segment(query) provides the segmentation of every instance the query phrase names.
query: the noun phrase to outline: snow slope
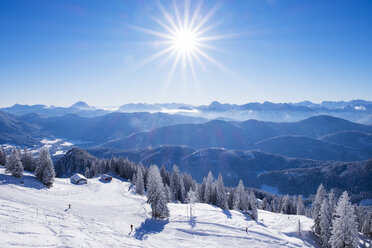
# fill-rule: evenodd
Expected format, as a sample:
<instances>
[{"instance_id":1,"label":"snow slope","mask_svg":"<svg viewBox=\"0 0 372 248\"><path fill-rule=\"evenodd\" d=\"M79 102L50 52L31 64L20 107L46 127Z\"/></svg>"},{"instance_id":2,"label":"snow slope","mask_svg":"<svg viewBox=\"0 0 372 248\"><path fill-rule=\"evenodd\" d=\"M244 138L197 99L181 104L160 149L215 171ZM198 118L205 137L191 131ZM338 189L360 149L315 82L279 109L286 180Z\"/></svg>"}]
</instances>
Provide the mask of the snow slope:
<instances>
[{"instance_id":1,"label":"snow slope","mask_svg":"<svg viewBox=\"0 0 372 248\"><path fill-rule=\"evenodd\" d=\"M305 247L317 247L309 231L313 220L303 216L277 214L259 210L259 222L252 221L248 216L236 211L223 210L207 204L193 204L193 216L189 218L188 206L184 204L169 204L171 217L167 220L157 220L151 219L149 206L146 202L146 198L135 194L129 183L116 177L111 183L103 183L97 178L89 179L87 185L71 185L67 179L57 179L53 188L47 189L29 173L25 173L24 185L19 184L20 180L5 174L4 168L0 167L0 247L227 247ZM296 229L299 218L303 227L302 239L297 236ZM134 231L130 232L130 224L134 224ZM248 226L248 234L244 230ZM66 208L71 203L71 209Z\"/></svg>"}]
</instances>

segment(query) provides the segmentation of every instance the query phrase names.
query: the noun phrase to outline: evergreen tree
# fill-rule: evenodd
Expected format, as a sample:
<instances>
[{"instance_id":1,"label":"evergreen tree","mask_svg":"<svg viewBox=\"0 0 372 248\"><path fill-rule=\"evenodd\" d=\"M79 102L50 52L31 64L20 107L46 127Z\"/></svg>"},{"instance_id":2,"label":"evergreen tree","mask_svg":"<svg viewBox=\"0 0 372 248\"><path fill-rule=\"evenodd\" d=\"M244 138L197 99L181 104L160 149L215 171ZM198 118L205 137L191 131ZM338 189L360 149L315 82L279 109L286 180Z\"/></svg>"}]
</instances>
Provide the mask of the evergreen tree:
<instances>
[{"instance_id":1,"label":"evergreen tree","mask_svg":"<svg viewBox=\"0 0 372 248\"><path fill-rule=\"evenodd\" d=\"M281 211L280 212L285 214L289 214L290 211L288 210L290 210L289 195L285 195L282 199Z\"/></svg>"},{"instance_id":2,"label":"evergreen tree","mask_svg":"<svg viewBox=\"0 0 372 248\"><path fill-rule=\"evenodd\" d=\"M330 214L332 220L333 218L333 214L335 210L336 200L333 190L331 189L330 193L328 194L329 204ZM331 224L332 226L332 221Z\"/></svg>"},{"instance_id":3,"label":"evergreen tree","mask_svg":"<svg viewBox=\"0 0 372 248\"><path fill-rule=\"evenodd\" d=\"M246 195L244 187L242 180L240 180L237 187L236 187L234 195L233 204L233 209L238 210L242 210L244 211L248 209L247 207L246 209L245 198L246 198L245 193Z\"/></svg>"},{"instance_id":4,"label":"evergreen tree","mask_svg":"<svg viewBox=\"0 0 372 248\"><path fill-rule=\"evenodd\" d=\"M334 217L333 221L333 225L331 237L329 242L332 248L351 248L358 247L358 238L357 225L355 221L355 216L354 209L350 202L349 197L347 192L345 191L339 200L336 208Z\"/></svg>"},{"instance_id":5,"label":"evergreen tree","mask_svg":"<svg viewBox=\"0 0 372 248\"><path fill-rule=\"evenodd\" d=\"M296 214L299 215L304 215L305 213L305 208L302 196L301 194L298 198L297 203Z\"/></svg>"},{"instance_id":6,"label":"evergreen tree","mask_svg":"<svg viewBox=\"0 0 372 248\"><path fill-rule=\"evenodd\" d=\"M162 179L164 185L170 185L170 176L168 170L167 172L164 165L164 163L161 167L160 171Z\"/></svg>"},{"instance_id":7,"label":"evergreen tree","mask_svg":"<svg viewBox=\"0 0 372 248\"><path fill-rule=\"evenodd\" d=\"M31 171L35 171L36 164L35 160L32 155L28 150L27 148L24 148L24 150L21 157L21 160L24 167L24 170Z\"/></svg>"},{"instance_id":8,"label":"evergreen tree","mask_svg":"<svg viewBox=\"0 0 372 248\"><path fill-rule=\"evenodd\" d=\"M235 189L231 187L228 190L228 198L227 196L228 205L229 209L233 209L234 193Z\"/></svg>"},{"instance_id":9,"label":"evergreen tree","mask_svg":"<svg viewBox=\"0 0 372 248\"><path fill-rule=\"evenodd\" d=\"M182 197L181 181L180 174L178 167L175 165L174 164L170 182L170 187L172 192L172 196L174 201L181 201Z\"/></svg>"},{"instance_id":10,"label":"evergreen tree","mask_svg":"<svg viewBox=\"0 0 372 248\"><path fill-rule=\"evenodd\" d=\"M251 209L251 216L253 220L258 220L258 215L257 204L257 200L253 192L254 191L251 191L249 197L249 202Z\"/></svg>"},{"instance_id":11,"label":"evergreen tree","mask_svg":"<svg viewBox=\"0 0 372 248\"><path fill-rule=\"evenodd\" d=\"M39 150L39 155L37 163L35 170L35 175L39 180L43 182L43 184L47 186L48 188L52 186L54 181L55 175L53 164L50 156L48 148L44 147Z\"/></svg>"},{"instance_id":12,"label":"evergreen tree","mask_svg":"<svg viewBox=\"0 0 372 248\"><path fill-rule=\"evenodd\" d=\"M216 187L216 193L217 197L216 206L217 206L223 209L227 209L228 207L227 203L227 199L224 185L222 176L223 175L219 174Z\"/></svg>"},{"instance_id":13,"label":"evergreen tree","mask_svg":"<svg viewBox=\"0 0 372 248\"><path fill-rule=\"evenodd\" d=\"M153 165L149 167L147 182L148 180L147 191L148 202L151 206L152 210L152 217L156 218L160 218L163 219L169 217L169 210L167 206L167 198L162 180L159 169L156 165Z\"/></svg>"},{"instance_id":14,"label":"evergreen tree","mask_svg":"<svg viewBox=\"0 0 372 248\"><path fill-rule=\"evenodd\" d=\"M315 200L312 205L312 216L314 220L314 224L313 229L314 227L314 233L318 236L320 236L320 220L321 220L320 216L320 212L321 206L325 197L326 192L322 184L319 185L315 199Z\"/></svg>"},{"instance_id":15,"label":"evergreen tree","mask_svg":"<svg viewBox=\"0 0 372 248\"><path fill-rule=\"evenodd\" d=\"M15 148L13 148L12 152L9 157L5 165L6 169L6 172L10 173L14 176L19 178L23 176L23 170L24 170L20 157L19 151Z\"/></svg>"},{"instance_id":16,"label":"evergreen tree","mask_svg":"<svg viewBox=\"0 0 372 248\"><path fill-rule=\"evenodd\" d=\"M371 212L367 214L366 218L364 218L363 222L362 220L361 232L365 235L371 237L372 235L372 214Z\"/></svg>"},{"instance_id":17,"label":"evergreen tree","mask_svg":"<svg viewBox=\"0 0 372 248\"><path fill-rule=\"evenodd\" d=\"M331 220L332 222L330 210L327 198L324 198L321 206L320 213L320 237L319 237L324 248L325 247L329 247L329 241L331 234Z\"/></svg>"},{"instance_id":18,"label":"evergreen tree","mask_svg":"<svg viewBox=\"0 0 372 248\"><path fill-rule=\"evenodd\" d=\"M204 202L210 204L212 201L212 192L213 180L213 176L210 170L208 174L208 175L205 181L205 185L204 198Z\"/></svg>"},{"instance_id":19,"label":"evergreen tree","mask_svg":"<svg viewBox=\"0 0 372 248\"><path fill-rule=\"evenodd\" d=\"M170 188L167 183L166 185L165 183L164 190L165 188L165 193L167 202L171 202L172 200L172 193Z\"/></svg>"},{"instance_id":20,"label":"evergreen tree","mask_svg":"<svg viewBox=\"0 0 372 248\"><path fill-rule=\"evenodd\" d=\"M1 165L5 166L6 164L6 159L7 161L6 154L5 149L4 151L2 147L0 147L0 165Z\"/></svg>"},{"instance_id":21,"label":"evergreen tree","mask_svg":"<svg viewBox=\"0 0 372 248\"><path fill-rule=\"evenodd\" d=\"M260 208L263 210L267 210L268 206L268 201L266 197L265 196L263 200L262 200Z\"/></svg>"},{"instance_id":22,"label":"evergreen tree","mask_svg":"<svg viewBox=\"0 0 372 248\"><path fill-rule=\"evenodd\" d=\"M199 202L198 201L197 195L196 191L195 191L191 189L190 190L187 194L187 196L188 202L192 204L193 203Z\"/></svg>"},{"instance_id":23,"label":"evergreen tree","mask_svg":"<svg viewBox=\"0 0 372 248\"><path fill-rule=\"evenodd\" d=\"M136 186L136 193L140 195L144 195L144 182L143 178L142 169L140 168L138 168L136 178L135 184Z\"/></svg>"}]
</instances>

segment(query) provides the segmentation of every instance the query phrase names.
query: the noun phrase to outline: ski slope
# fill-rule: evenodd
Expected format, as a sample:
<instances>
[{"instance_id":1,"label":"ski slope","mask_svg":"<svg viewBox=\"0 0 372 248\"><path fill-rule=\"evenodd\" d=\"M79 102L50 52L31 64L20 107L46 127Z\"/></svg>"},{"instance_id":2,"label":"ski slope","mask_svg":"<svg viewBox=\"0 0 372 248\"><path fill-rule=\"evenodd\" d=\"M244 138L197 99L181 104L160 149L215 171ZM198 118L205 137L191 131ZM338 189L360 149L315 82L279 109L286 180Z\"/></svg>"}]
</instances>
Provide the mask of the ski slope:
<instances>
[{"instance_id":1,"label":"ski slope","mask_svg":"<svg viewBox=\"0 0 372 248\"><path fill-rule=\"evenodd\" d=\"M57 178L52 188L47 189L29 173L25 173L24 185L20 185L20 180L6 174L1 166L0 171L0 247L225 247L258 247L262 248L285 247L318 247L312 238L310 231L312 220L303 216L277 214L265 211L259 210L259 222L252 221L248 216L236 211L223 210L208 204L194 204L192 208L193 216L189 216L188 206L184 204L168 204L170 211L170 220L157 220L151 219L150 208L146 202L146 198L135 194L130 183L115 177L111 183L103 183L97 178L89 179L87 185L73 185L66 179ZM302 234L300 239L297 234L297 228L298 218L302 224ZM135 230L129 230L132 223ZM71 209L67 208L71 203Z\"/></svg>"}]
</instances>

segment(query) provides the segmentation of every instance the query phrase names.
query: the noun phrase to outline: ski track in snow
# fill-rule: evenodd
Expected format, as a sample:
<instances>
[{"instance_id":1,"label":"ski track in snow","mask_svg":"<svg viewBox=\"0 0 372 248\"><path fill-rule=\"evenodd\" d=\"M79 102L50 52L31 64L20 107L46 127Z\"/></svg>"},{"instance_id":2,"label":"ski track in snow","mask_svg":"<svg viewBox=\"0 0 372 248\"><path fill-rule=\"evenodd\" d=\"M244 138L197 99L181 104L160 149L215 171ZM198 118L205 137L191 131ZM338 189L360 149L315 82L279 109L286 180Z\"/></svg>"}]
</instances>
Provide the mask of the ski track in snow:
<instances>
[{"instance_id":1,"label":"ski track in snow","mask_svg":"<svg viewBox=\"0 0 372 248\"><path fill-rule=\"evenodd\" d=\"M0 167L0 247L150 247L258 247L262 248L289 247L293 248L306 247L318 247L311 237L310 229L313 220L303 216L277 214L259 210L259 222L252 221L247 215L240 212L231 210L222 210L214 206L203 204L193 204L193 218L187 217L187 206L183 204L168 204L171 216L168 220L157 220L151 219L151 210L144 197L136 195L130 188L130 184L123 180L116 178L110 183L101 183L98 178L90 179L87 185L71 185L68 179L57 178L54 185L51 189L46 189L29 173L25 173L24 185L20 185L18 179L5 174L4 168ZM296 227L299 217L303 228L302 239L297 236ZM130 230L130 223L135 227L132 233ZM248 226L248 234L244 230ZM71 203L71 209L66 208Z\"/></svg>"}]
</instances>

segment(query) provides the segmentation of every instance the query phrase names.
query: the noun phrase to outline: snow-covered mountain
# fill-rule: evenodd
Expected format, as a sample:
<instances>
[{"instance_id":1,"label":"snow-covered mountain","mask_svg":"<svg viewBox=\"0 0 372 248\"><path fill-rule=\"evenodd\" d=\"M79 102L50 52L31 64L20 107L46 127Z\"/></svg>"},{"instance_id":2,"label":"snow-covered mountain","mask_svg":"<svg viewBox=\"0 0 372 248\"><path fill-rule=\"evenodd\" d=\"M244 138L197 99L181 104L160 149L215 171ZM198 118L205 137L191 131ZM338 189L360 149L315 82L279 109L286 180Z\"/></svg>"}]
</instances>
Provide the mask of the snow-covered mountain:
<instances>
[{"instance_id":1,"label":"snow-covered mountain","mask_svg":"<svg viewBox=\"0 0 372 248\"><path fill-rule=\"evenodd\" d=\"M282 103L262 102L264 103L253 102L240 105L236 104L222 103L215 101L208 105L194 106L189 104L179 103L157 103L153 104L143 103L131 103L125 104L119 107L94 107L80 101L69 107L46 106L41 104L35 105L24 105L16 104L10 107L1 108L0 110L13 114L20 115L35 113L45 116L60 116L68 114L77 114L81 116L88 117L101 116L111 112L123 112L127 113L142 112L156 113L160 112L174 114L179 114L196 117L201 117L209 119L222 119L240 121L244 121L250 119L254 119L263 121L286 122L298 121L312 116L321 115L328 115L343 118L355 122L366 124L371 124L372 116L372 102L364 100L353 100L351 101L324 101L320 103L313 103L309 101L305 101L296 103Z\"/></svg>"},{"instance_id":2,"label":"snow-covered mountain","mask_svg":"<svg viewBox=\"0 0 372 248\"><path fill-rule=\"evenodd\" d=\"M25 174L23 185L19 184L19 180L4 173L4 169L0 167L0 247L154 247L260 247L264 248L281 247L319 247L310 232L313 221L305 216L278 214L259 210L257 223L248 216L235 210L223 210L211 205L203 204L193 204L191 217L189 209L190 205L182 204L168 204L170 211L170 218L166 220L156 220L151 218L150 207L146 202L146 198L135 194L131 185L119 178L114 178L111 183L104 183L95 178L89 179L87 185L73 185L66 179L57 178L52 188L47 189L29 173ZM300 219L302 230L299 235L296 228ZM129 228L132 223L133 231ZM67 208L71 203L71 209Z\"/></svg>"}]
</instances>

